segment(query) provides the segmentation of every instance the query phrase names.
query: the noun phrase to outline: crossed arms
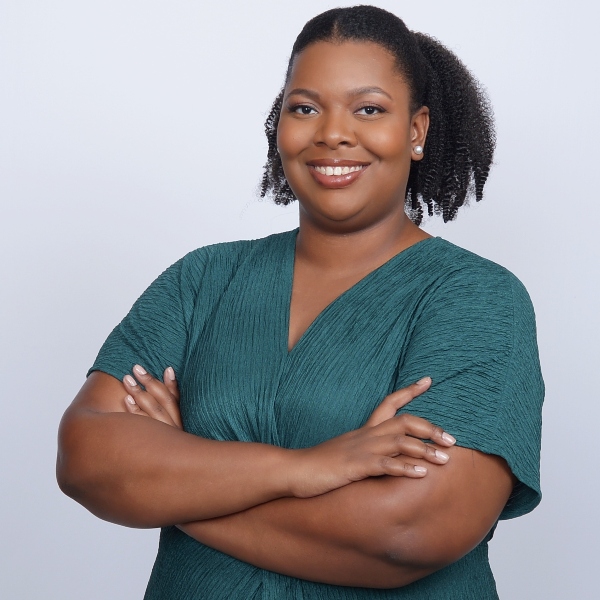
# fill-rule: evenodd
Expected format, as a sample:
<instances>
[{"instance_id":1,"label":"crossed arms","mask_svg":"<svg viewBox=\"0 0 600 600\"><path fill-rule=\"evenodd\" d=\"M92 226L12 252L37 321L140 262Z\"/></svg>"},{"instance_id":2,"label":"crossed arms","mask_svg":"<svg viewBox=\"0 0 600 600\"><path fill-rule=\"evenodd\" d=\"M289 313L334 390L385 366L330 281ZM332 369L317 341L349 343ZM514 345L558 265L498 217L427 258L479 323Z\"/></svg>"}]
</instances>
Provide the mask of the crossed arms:
<instances>
[{"instance_id":1,"label":"crossed arms","mask_svg":"<svg viewBox=\"0 0 600 600\"><path fill-rule=\"evenodd\" d=\"M442 430L415 416L392 417L398 409L429 387L429 382L413 385L387 397L362 428L306 450L287 450L268 445L208 440L182 432L177 402L178 394L172 371L166 370L163 382L135 370L135 375L146 391L126 376L123 382L103 373L93 372L63 418L60 429L57 475L61 489L102 519L133 527L155 527L175 525L200 542L259 567L295 577L337 585L390 588L404 586L455 561L476 546L494 525L512 490L514 479L503 458L456 446Z\"/></svg>"}]
</instances>

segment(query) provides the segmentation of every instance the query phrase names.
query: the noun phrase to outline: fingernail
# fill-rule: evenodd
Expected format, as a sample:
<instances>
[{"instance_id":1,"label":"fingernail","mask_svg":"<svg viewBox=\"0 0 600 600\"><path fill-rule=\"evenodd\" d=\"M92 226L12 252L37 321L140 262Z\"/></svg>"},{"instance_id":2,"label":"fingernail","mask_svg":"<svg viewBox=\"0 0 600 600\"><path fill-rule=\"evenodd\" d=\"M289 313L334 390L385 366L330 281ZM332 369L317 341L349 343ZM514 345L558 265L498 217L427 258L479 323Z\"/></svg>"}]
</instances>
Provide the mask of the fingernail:
<instances>
[{"instance_id":1,"label":"fingernail","mask_svg":"<svg viewBox=\"0 0 600 600\"><path fill-rule=\"evenodd\" d=\"M125 382L128 386L135 387L137 384L134 378L128 374L124 377Z\"/></svg>"},{"instance_id":2,"label":"fingernail","mask_svg":"<svg viewBox=\"0 0 600 600\"><path fill-rule=\"evenodd\" d=\"M427 473L427 468L420 466L415 466L414 468L415 472L419 473L423 473L423 474Z\"/></svg>"},{"instance_id":3,"label":"fingernail","mask_svg":"<svg viewBox=\"0 0 600 600\"><path fill-rule=\"evenodd\" d=\"M172 381L176 380L175 379L175 375L174 370L172 367L168 367L166 370L167 377Z\"/></svg>"},{"instance_id":4,"label":"fingernail","mask_svg":"<svg viewBox=\"0 0 600 600\"><path fill-rule=\"evenodd\" d=\"M442 439L446 442L452 444L453 444L457 441L456 440L454 437L447 433L443 433L442 435Z\"/></svg>"},{"instance_id":5,"label":"fingernail","mask_svg":"<svg viewBox=\"0 0 600 600\"><path fill-rule=\"evenodd\" d=\"M134 399L131 395L127 395L125 399L129 404L134 405L136 404Z\"/></svg>"},{"instance_id":6,"label":"fingernail","mask_svg":"<svg viewBox=\"0 0 600 600\"><path fill-rule=\"evenodd\" d=\"M139 365L135 365L133 368L133 369L137 374L142 375L142 376L147 374L146 370L141 366Z\"/></svg>"},{"instance_id":7,"label":"fingernail","mask_svg":"<svg viewBox=\"0 0 600 600\"><path fill-rule=\"evenodd\" d=\"M437 450L435 452L437 458L445 462L449 459L449 455L441 451Z\"/></svg>"},{"instance_id":8,"label":"fingernail","mask_svg":"<svg viewBox=\"0 0 600 600\"><path fill-rule=\"evenodd\" d=\"M427 376L426 376L417 381L417 385L425 385L431 383L431 377Z\"/></svg>"}]
</instances>

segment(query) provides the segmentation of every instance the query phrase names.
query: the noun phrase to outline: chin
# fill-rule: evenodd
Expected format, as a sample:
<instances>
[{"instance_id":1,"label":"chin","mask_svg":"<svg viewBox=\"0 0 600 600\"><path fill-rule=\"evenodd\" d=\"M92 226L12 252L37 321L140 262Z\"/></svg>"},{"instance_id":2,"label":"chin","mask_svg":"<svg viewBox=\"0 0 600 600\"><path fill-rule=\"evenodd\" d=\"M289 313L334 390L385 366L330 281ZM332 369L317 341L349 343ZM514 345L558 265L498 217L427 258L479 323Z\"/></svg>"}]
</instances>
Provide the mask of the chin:
<instances>
[{"instance_id":1,"label":"chin","mask_svg":"<svg viewBox=\"0 0 600 600\"><path fill-rule=\"evenodd\" d=\"M320 229L338 234L350 234L365 230L374 226L380 220L371 215L365 214L365 212L360 210L350 210L346 210L314 211L309 212L305 211L305 218Z\"/></svg>"},{"instance_id":2,"label":"chin","mask_svg":"<svg viewBox=\"0 0 600 600\"><path fill-rule=\"evenodd\" d=\"M342 196L344 195L340 193L324 198L315 199L313 194L311 202L305 202L299 199L303 212L312 220L327 220L335 222L344 222L353 220L359 215L363 213L366 207L363 202L353 202L351 198Z\"/></svg>"}]
</instances>

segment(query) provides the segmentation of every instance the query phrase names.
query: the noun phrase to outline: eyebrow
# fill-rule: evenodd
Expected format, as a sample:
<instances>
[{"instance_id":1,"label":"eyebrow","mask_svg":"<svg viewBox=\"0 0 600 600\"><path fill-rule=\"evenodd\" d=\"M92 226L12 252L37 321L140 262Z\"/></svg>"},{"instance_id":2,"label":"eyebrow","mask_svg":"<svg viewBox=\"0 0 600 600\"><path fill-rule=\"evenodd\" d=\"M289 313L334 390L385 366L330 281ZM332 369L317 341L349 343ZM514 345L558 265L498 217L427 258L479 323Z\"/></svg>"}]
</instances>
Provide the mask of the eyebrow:
<instances>
[{"instance_id":1,"label":"eyebrow","mask_svg":"<svg viewBox=\"0 0 600 600\"><path fill-rule=\"evenodd\" d=\"M387 97L391 100L393 100L390 94L381 88L376 86L366 86L349 90L346 95L350 97L373 93L381 94ZM304 88L295 88L286 95L286 100L289 96L296 95L304 95L316 101L319 101L320 96L316 91Z\"/></svg>"},{"instance_id":2,"label":"eyebrow","mask_svg":"<svg viewBox=\"0 0 600 600\"><path fill-rule=\"evenodd\" d=\"M372 93L381 94L387 97L391 100L393 100L392 96L380 87L374 86L369 86L365 87L357 88L348 92L347 96L355 96L367 94Z\"/></svg>"}]
</instances>

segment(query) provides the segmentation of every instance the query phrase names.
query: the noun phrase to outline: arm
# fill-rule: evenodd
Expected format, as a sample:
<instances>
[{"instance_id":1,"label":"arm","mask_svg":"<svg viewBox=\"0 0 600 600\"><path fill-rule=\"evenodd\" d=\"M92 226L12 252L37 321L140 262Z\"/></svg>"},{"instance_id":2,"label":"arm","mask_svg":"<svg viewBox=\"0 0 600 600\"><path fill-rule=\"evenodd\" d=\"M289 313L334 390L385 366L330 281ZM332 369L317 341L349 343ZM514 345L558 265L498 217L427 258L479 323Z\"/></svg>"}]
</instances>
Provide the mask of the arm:
<instances>
[{"instance_id":1,"label":"arm","mask_svg":"<svg viewBox=\"0 0 600 600\"><path fill-rule=\"evenodd\" d=\"M122 383L110 376L97 372L92 374L66 413L60 426L57 476L61 489L102 519L133 527L153 527L213 518L239 512L274 499L290 496L309 497L322 494L366 477L385 475L423 477L425 473L399 454L422 457L437 465L447 461L433 451L433 447L416 440L412 436L435 439L442 445L452 445L442 438L443 431L416 417L381 422L377 415L382 411L391 413L427 388L428 384L414 384L389 396L369 422L362 428L306 450L286 450L265 444L215 441L188 434L175 427L177 418L166 418L173 407L175 384L163 384L138 368L136 375L145 387L145 391L127 375ZM139 418L131 404L125 404L123 397L127 394L153 418Z\"/></svg>"},{"instance_id":2,"label":"arm","mask_svg":"<svg viewBox=\"0 0 600 600\"><path fill-rule=\"evenodd\" d=\"M396 587L410 583L460 558L481 541L495 523L512 489L513 477L503 459L464 448L448 448L448 441L444 450L452 457L444 467L416 459L410 462L429 470L429 475L420 482L392 477L369 478L309 499L288 498L275 500L229 516L179 525L182 530L200 542L259 567L296 577L333 584L366 587ZM398 408L408 402L407 389L389 396L373 414L367 425L376 425L385 421L387 426L415 418L408 415L392 419ZM133 414L157 417L147 399L140 398L140 404L127 404L127 410ZM141 409L142 400L146 401L146 410ZM427 449L431 451L437 448L431 443ZM171 411L177 421L178 410Z\"/></svg>"},{"instance_id":3,"label":"arm","mask_svg":"<svg viewBox=\"0 0 600 600\"><path fill-rule=\"evenodd\" d=\"M124 400L126 390L121 382L104 373L93 372L65 414L60 425L57 476L61 489L99 517L112 522L135 527L155 527L190 520L207 518L235 512L288 494L285 472L285 451L269 445L237 442L219 442L198 437L154 419L141 419L125 411Z\"/></svg>"},{"instance_id":4,"label":"arm","mask_svg":"<svg viewBox=\"0 0 600 600\"><path fill-rule=\"evenodd\" d=\"M311 500L279 500L225 519L181 526L183 530L200 541L253 564L287 574L330 583L372 587L391 587L405 585L458 559L483 539L503 510L515 482L520 488L520 506L509 509L512 517L532 509L539 500L530 497L536 490L535 468L539 461L539 414L543 392L536 347L534 315L524 289L502 274L499 282L489 265L483 265L479 285L474 285L467 270L461 270L457 282L450 281L427 306L413 334L399 377L400 385L426 366L438 385L413 401L407 410L442 424L458 436L458 441L485 452L456 447L449 450L450 460L444 468L430 467L428 476L419 482L386 478L365 480ZM524 501L527 485L530 489L529 500Z\"/></svg>"},{"instance_id":5,"label":"arm","mask_svg":"<svg viewBox=\"0 0 600 600\"><path fill-rule=\"evenodd\" d=\"M404 586L457 560L477 545L494 525L512 489L513 478L505 462L500 458L464 448L455 447L446 451L452 456L446 467L430 466L428 476L421 481L386 477L368 479L311 499L281 499L228 517L180 526L189 535L214 548L259 567L295 577L337 585L386 588Z\"/></svg>"}]
</instances>

